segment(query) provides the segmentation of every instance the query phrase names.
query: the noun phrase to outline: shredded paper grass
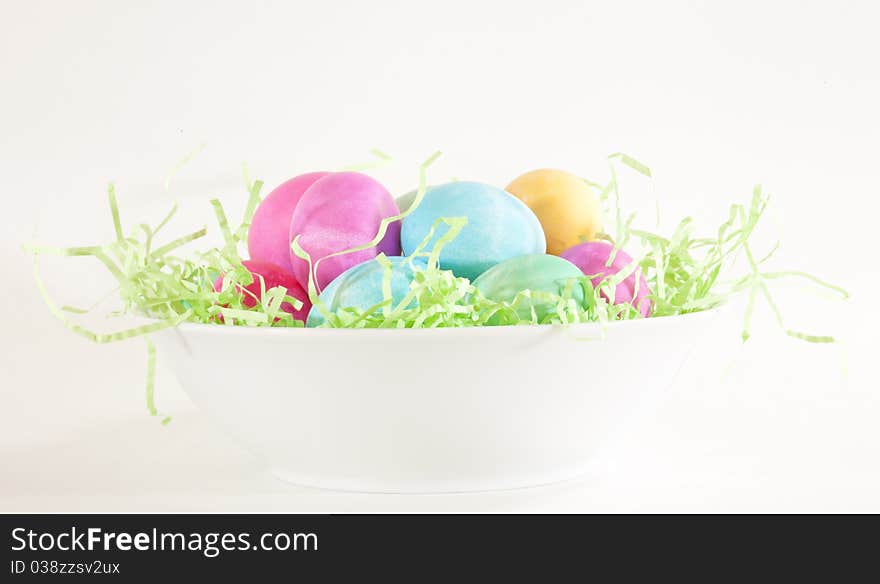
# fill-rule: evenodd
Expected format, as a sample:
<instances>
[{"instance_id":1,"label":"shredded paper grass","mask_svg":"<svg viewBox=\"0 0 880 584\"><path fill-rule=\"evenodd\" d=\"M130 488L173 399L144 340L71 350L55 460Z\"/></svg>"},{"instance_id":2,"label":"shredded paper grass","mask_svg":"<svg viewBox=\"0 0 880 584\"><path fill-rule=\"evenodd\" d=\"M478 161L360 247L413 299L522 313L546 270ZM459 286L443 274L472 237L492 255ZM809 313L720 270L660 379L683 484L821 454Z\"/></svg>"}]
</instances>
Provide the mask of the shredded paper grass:
<instances>
[{"instance_id":1,"label":"shredded paper grass","mask_svg":"<svg viewBox=\"0 0 880 584\"><path fill-rule=\"evenodd\" d=\"M366 309L341 307L331 312L322 300L313 275L322 260L373 247L383 238L390 224L411 214L425 196L427 168L440 154L436 153L420 166L417 195L408 210L382 221L374 239L353 248L313 261L294 238L291 250L310 265L308 294L315 308L324 316L324 328L419 328L515 325L567 324L644 318L631 303L614 304L615 286L638 269L644 274L651 292L652 318L672 316L716 308L738 293L748 297L741 338L747 341L755 302L765 301L788 336L817 343L834 342L830 336L810 334L788 328L770 291L770 283L781 278L797 278L828 289L845 299L846 291L806 273L794 271L765 271L761 268L777 249L758 257L752 249L750 239L768 205L769 197L757 186L746 203L732 204L726 217L717 228L698 237L691 217L682 219L670 234L664 235L633 227L635 214L623 215L617 173L621 166L651 178L651 169L623 152L608 157L610 180L603 185L586 181L599 190L612 232L599 235L614 245L608 266L619 249L627 249L636 259L624 269L594 287L589 276L569 281L559 295L541 291L523 290L507 303L485 298L469 281L439 267L439 252L466 226L467 217L446 217L437 221L423 242L409 258L414 277L407 295L395 303L391 291L391 263L382 254L375 259L383 268L383 301ZM251 182L244 168L247 197L244 215L237 225L232 224L219 200L210 201L216 224L223 237L223 246L184 254L180 249L206 236L206 227L160 244L160 236L177 211L176 204L156 226L141 223L125 231L113 184L108 188L108 201L115 239L101 245L67 248L25 246L33 255L33 273L39 291L50 311L74 332L99 344L143 336L148 346L147 407L152 415L159 415L154 402L155 350L148 334L186 322L217 326L303 327L303 323L280 308L287 301L297 309L303 304L280 287L267 290L261 277L259 298L243 288L253 283L253 276L243 267L240 253L253 215L261 199L262 181ZM90 256L102 264L115 278L123 309L118 313L148 317L153 322L108 333L97 333L77 323L75 316L95 310L57 305L49 294L40 273L39 256L48 254L63 256ZM737 274L734 260L744 256L745 269ZM377 163L386 163L389 156L376 150ZM213 284L220 277L221 284L216 291ZM550 309L536 311L536 303ZM436 234L439 239L428 249Z\"/></svg>"}]
</instances>

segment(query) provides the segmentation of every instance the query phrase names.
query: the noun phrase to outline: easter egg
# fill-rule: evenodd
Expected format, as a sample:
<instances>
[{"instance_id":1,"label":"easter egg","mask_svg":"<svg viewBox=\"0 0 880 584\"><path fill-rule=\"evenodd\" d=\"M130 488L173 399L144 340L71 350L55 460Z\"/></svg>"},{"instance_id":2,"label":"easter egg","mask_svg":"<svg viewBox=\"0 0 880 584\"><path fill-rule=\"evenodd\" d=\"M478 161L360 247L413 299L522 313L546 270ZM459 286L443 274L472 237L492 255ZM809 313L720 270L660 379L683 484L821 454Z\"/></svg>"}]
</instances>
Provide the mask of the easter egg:
<instances>
[{"instance_id":1,"label":"easter egg","mask_svg":"<svg viewBox=\"0 0 880 584\"><path fill-rule=\"evenodd\" d=\"M415 200L417 194L417 190L412 190L398 197L396 197L395 201L397 205L401 212L406 212Z\"/></svg>"},{"instance_id":2,"label":"easter egg","mask_svg":"<svg viewBox=\"0 0 880 584\"><path fill-rule=\"evenodd\" d=\"M545 252L545 240L540 224L532 211L512 195L496 187L478 182L461 181L430 187L418 207L402 221L401 244L405 254L409 255L422 243L437 220L446 217L467 217L468 222L455 239L445 245L439 255L440 268L451 270L458 276L473 280L489 268L507 259L521 255ZM430 251L437 240L449 229L441 224L425 250Z\"/></svg>"},{"instance_id":3,"label":"easter egg","mask_svg":"<svg viewBox=\"0 0 880 584\"><path fill-rule=\"evenodd\" d=\"M509 184L506 190L524 202L537 216L545 233L547 245L547 253L559 255L565 250L581 242L593 240L601 227L601 210L599 200L593 191L580 177L564 171L552 169L542 169L525 173Z\"/></svg>"},{"instance_id":4,"label":"easter egg","mask_svg":"<svg viewBox=\"0 0 880 584\"><path fill-rule=\"evenodd\" d=\"M286 295L290 296L303 302L303 306L297 310L290 302L283 302L281 306L282 310L293 315L295 319L304 321L308 315L311 305L307 294L292 275L285 269L275 264L256 260L246 260L241 263L253 276L253 282L245 286L237 286L242 296L242 304L249 308L254 307L261 299L262 289L268 290L275 287L281 286L287 289ZM221 275L214 281L213 288L216 292L222 291L223 276ZM261 285L260 277L265 282Z\"/></svg>"},{"instance_id":5,"label":"easter egg","mask_svg":"<svg viewBox=\"0 0 880 584\"><path fill-rule=\"evenodd\" d=\"M267 195L256 208L248 233L248 252L251 260L273 263L292 273L289 244L290 225L294 210L304 192L317 180L329 174L325 172L314 172L297 176L282 183Z\"/></svg>"},{"instance_id":6,"label":"easter egg","mask_svg":"<svg viewBox=\"0 0 880 584\"><path fill-rule=\"evenodd\" d=\"M552 293L561 296L568 285L572 282L571 297L581 304L584 300L583 289L576 281L584 276L579 268L567 260L560 257L544 254L530 254L509 259L494 266L483 273L473 283L474 287L490 300L510 302L522 291L527 290ZM540 321L555 305L539 299L533 299L523 302L517 312L524 318L529 318L533 307Z\"/></svg>"},{"instance_id":7,"label":"easter egg","mask_svg":"<svg viewBox=\"0 0 880 584\"><path fill-rule=\"evenodd\" d=\"M618 250L610 266L605 266L614 248L610 243L603 241L595 241L576 245L563 252L561 256L576 265L585 275L592 276L591 281L597 287L604 279L617 273L632 263L633 259L623 250ZM648 296L650 292L644 275L638 268L615 287L614 304L629 303L638 308L639 312L645 317L649 316L651 308ZM606 294L602 292L602 296L608 299Z\"/></svg>"},{"instance_id":8,"label":"easter egg","mask_svg":"<svg viewBox=\"0 0 880 584\"><path fill-rule=\"evenodd\" d=\"M412 205L414 203L418 193L418 189L414 189L406 193L395 198L396 203L401 212L406 212ZM428 189L432 188L430 185L426 188Z\"/></svg>"},{"instance_id":9,"label":"easter egg","mask_svg":"<svg viewBox=\"0 0 880 584\"><path fill-rule=\"evenodd\" d=\"M290 226L288 244L298 235L300 246L310 255L313 265L317 265L315 277L318 287L322 288L347 269L373 258L380 253L393 256L400 255L400 222L394 222L389 225L385 235L378 245L364 250L330 258L317 264L318 260L328 255L365 244L374 239L384 218L398 215L399 211L394 199L380 183L368 176L357 172L339 172L324 176L316 181L305 191L294 211ZM308 263L291 252L291 259L294 277L307 290L309 275Z\"/></svg>"},{"instance_id":10,"label":"easter egg","mask_svg":"<svg viewBox=\"0 0 880 584\"><path fill-rule=\"evenodd\" d=\"M352 267L336 278L323 290L319 297L323 305L332 313L340 309L352 307L365 310L383 301L384 295L382 287L385 269L378 261L368 261ZM401 302L409 291L415 268L422 269L428 264L424 258L409 258L397 256L387 257L391 264L391 294L394 306ZM315 305L308 316L307 327L316 327L325 322L324 316Z\"/></svg>"}]
</instances>

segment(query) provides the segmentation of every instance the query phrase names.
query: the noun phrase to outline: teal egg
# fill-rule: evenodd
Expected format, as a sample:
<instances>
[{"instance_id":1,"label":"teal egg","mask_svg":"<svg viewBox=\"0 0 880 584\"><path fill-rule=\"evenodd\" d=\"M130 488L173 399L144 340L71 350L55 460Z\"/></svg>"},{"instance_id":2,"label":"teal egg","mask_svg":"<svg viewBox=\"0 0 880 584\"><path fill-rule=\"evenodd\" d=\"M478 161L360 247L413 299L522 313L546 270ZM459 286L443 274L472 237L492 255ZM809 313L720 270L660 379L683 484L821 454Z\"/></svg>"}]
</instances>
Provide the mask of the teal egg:
<instances>
[{"instance_id":1,"label":"teal egg","mask_svg":"<svg viewBox=\"0 0 880 584\"><path fill-rule=\"evenodd\" d=\"M523 290L539 291L562 295L569 281L582 278L583 274L577 266L567 260L557 256L541 254L531 254L516 257L498 264L484 272L473 284L484 296L492 300L510 302ZM528 319L531 313L530 307L534 307L540 320L556 307L547 304L538 299L534 299L530 302L523 303L519 315ZM575 282L571 296L580 304L584 302L583 288Z\"/></svg>"},{"instance_id":2,"label":"teal egg","mask_svg":"<svg viewBox=\"0 0 880 584\"><path fill-rule=\"evenodd\" d=\"M365 310L381 302L384 298L382 287L385 268L376 260L368 261L351 267L331 281L321 292L319 299L332 313L340 309L352 307ZM403 300L409 290L415 269L423 269L428 264L424 258L409 258L397 256L386 257L392 263L391 282L392 299L395 305ZM316 327L324 323L325 319L317 307L312 306L306 321L306 327Z\"/></svg>"},{"instance_id":3,"label":"teal egg","mask_svg":"<svg viewBox=\"0 0 880 584\"><path fill-rule=\"evenodd\" d=\"M415 200L417 194L417 190L412 190L396 198L395 200L401 212L404 212L409 209L409 208Z\"/></svg>"},{"instance_id":4,"label":"teal egg","mask_svg":"<svg viewBox=\"0 0 880 584\"><path fill-rule=\"evenodd\" d=\"M401 242L404 255L410 255L422 243L437 220L446 217L467 217L469 221L455 239L444 246L439 257L440 268L451 270L458 276L473 280L495 265L514 257L529 254L543 254L546 249L545 236L537 217L523 202L500 188L478 182L458 181L429 188L419 206L409 215L402 220ZM447 230L442 224L425 250L430 251L434 242Z\"/></svg>"}]
</instances>

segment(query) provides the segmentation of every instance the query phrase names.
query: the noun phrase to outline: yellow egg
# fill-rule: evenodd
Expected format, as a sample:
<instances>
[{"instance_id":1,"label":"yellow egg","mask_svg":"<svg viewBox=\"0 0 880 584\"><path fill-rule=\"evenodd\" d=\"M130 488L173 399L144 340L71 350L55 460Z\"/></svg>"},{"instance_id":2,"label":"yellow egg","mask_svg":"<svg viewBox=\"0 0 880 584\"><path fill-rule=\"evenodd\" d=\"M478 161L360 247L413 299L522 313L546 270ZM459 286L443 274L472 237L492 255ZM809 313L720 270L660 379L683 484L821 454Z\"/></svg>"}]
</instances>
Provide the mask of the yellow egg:
<instances>
[{"instance_id":1,"label":"yellow egg","mask_svg":"<svg viewBox=\"0 0 880 584\"><path fill-rule=\"evenodd\" d=\"M598 197L582 178L564 171L552 169L541 169L528 172L520 176L510 183L506 190L524 202L537 216L543 228L547 243L547 253L557 255L576 244L595 239L597 233L601 228L601 211Z\"/></svg>"}]
</instances>

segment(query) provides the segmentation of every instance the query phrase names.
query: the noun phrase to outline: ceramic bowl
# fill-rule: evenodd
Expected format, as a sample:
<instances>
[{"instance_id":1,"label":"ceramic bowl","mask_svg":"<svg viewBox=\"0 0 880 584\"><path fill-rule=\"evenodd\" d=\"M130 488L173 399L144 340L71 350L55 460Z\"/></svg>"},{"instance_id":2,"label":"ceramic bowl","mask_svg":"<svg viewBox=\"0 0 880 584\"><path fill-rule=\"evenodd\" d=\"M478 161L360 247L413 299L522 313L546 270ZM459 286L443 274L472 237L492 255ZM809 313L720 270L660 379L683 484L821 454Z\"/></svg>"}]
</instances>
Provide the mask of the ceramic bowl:
<instances>
[{"instance_id":1,"label":"ceramic bowl","mask_svg":"<svg viewBox=\"0 0 880 584\"><path fill-rule=\"evenodd\" d=\"M688 315L598 324L392 330L254 328L187 324L153 335L168 363L193 401L269 466L276 476L296 484L332 489L379 492L450 492L504 489L551 483L584 474L597 452L622 430L635 412L650 406L669 384L717 315L716 310Z\"/></svg>"}]
</instances>

